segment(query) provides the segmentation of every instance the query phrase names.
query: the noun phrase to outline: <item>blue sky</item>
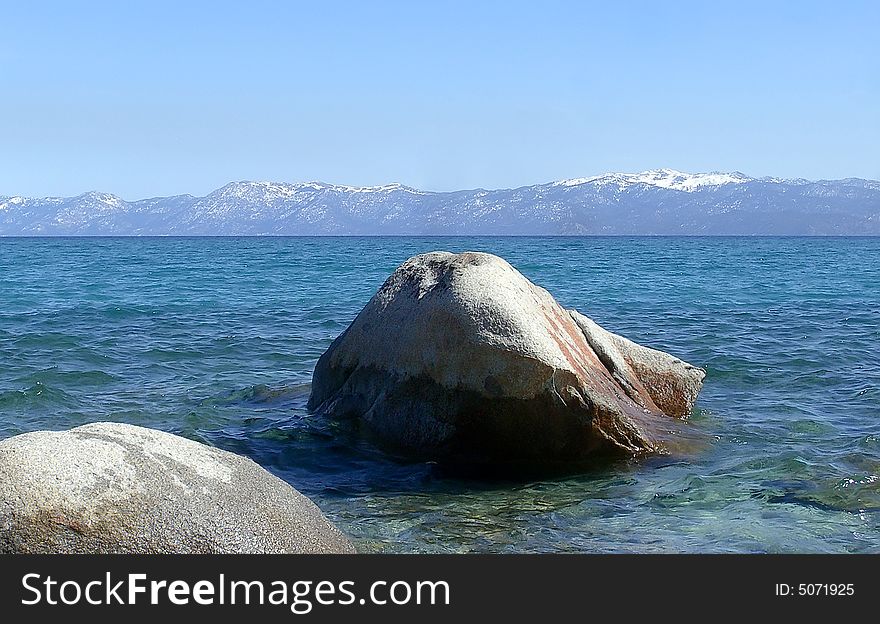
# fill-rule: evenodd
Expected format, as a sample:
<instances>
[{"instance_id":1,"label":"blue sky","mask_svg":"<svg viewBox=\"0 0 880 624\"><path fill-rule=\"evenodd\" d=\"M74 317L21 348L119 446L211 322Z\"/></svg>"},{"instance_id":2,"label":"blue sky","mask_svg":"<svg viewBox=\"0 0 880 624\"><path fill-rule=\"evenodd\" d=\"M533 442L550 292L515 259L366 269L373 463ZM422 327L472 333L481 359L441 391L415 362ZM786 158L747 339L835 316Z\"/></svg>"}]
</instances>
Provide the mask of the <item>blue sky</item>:
<instances>
[{"instance_id":1,"label":"blue sky","mask_svg":"<svg viewBox=\"0 0 880 624\"><path fill-rule=\"evenodd\" d=\"M0 50L0 195L71 195L90 190L109 191L128 199L188 192L199 196L232 180L321 181L365 185L399 182L426 189L500 188L615 171L669 167L690 171L739 170L749 174L813 178L880 177L880 3L870 2L343 2L150 2L7 2L0 6L3 41Z\"/></svg>"}]
</instances>

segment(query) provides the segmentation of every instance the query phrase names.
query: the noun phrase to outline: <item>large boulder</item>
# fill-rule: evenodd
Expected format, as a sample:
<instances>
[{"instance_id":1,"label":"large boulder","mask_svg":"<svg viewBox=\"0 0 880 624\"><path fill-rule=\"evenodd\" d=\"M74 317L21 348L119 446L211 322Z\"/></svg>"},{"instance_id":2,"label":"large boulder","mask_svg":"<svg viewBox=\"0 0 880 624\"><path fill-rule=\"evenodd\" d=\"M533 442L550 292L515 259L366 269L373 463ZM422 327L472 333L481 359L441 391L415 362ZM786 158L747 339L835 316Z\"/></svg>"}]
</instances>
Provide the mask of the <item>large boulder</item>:
<instances>
[{"instance_id":1,"label":"large boulder","mask_svg":"<svg viewBox=\"0 0 880 624\"><path fill-rule=\"evenodd\" d=\"M533 284L504 260L491 254L434 252L416 256L403 263L389 278L350 325L319 359L314 372L309 409L336 417L357 419L378 442L395 450L430 459L450 459L471 462L507 460L543 463L576 460L603 453L636 454L664 451L666 440L674 434L669 417L687 417L699 392L705 372L670 355L641 346L605 330L576 311L563 309L547 291Z\"/></svg>"},{"instance_id":2,"label":"large boulder","mask_svg":"<svg viewBox=\"0 0 880 624\"><path fill-rule=\"evenodd\" d=\"M354 552L351 542L330 523L310 500L247 458L160 431L117 423L96 423L61 432L42 431L15 436L0 442L0 553L329 553Z\"/></svg>"}]
</instances>

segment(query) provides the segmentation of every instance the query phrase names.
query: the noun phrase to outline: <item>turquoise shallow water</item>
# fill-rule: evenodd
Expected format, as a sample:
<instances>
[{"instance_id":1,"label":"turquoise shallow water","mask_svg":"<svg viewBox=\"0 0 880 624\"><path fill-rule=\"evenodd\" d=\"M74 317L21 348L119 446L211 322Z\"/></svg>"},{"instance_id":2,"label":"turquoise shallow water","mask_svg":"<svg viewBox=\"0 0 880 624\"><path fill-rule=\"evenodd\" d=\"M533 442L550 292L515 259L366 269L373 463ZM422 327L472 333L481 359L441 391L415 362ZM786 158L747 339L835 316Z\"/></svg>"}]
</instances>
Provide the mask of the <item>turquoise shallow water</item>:
<instances>
[{"instance_id":1,"label":"turquoise shallow water","mask_svg":"<svg viewBox=\"0 0 880 624\"><path fill-rule=\"evenodd\" d=\"M658 552L880 552L880 239L598 238L288 238L102 239L0 239L0 438L37 429L60 429L98 420L115 420L160 428L248 455L311 497L365 550L401 552L523 551ZM607 328L707 368L707 381L687 430L702 442L687 455L621 463L580 476L485 482L448 475L433 465L396 462L305 410L313 363L395 267L412 254L437 249L498 253L567 306L577 308Z\"/></svg>"}]
</instances>

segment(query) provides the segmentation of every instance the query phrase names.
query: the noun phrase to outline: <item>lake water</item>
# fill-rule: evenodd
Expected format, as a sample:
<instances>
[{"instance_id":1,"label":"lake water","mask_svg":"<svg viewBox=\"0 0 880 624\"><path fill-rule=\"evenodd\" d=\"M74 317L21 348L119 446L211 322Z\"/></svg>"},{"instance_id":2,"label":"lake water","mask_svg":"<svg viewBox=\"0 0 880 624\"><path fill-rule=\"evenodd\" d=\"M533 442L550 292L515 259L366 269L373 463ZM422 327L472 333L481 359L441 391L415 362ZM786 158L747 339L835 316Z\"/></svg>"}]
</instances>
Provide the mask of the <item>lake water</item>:
<instances>
[{"instance_id":1,"label":"lake water","mask_svg":"<svg viewBox=\"0 0 880 624\"><path fill-rule=\"evenodd\" d=\"M249 456L312 498L366 552L880 552L880 239L740 238L100 238L96 239L0 239L0 438L38 429L65 429L92 421L111 420L163 429ZM500 254L533 281L609 329L703 367L709 371L696 410L686 427L701 443L687 455L621 462L582 475L486 481L450 475L432 464L396 462L305 409L313 364L400 262L417 253L436 250L477 250Z\"/></svg>"}]
</instances>

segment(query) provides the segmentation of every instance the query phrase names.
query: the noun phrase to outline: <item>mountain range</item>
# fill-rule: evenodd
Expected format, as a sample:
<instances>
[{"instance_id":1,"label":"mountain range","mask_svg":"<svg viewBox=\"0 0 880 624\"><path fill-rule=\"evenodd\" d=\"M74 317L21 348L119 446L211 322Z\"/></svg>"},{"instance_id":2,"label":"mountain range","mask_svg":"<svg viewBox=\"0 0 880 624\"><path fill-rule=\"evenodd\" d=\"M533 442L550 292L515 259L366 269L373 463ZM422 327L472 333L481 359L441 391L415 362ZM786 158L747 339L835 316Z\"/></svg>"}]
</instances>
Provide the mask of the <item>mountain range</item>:
<instances>
[{"instance_id":1,"label":"mountain range","mask_svg":"<svg viewBox=\"0 0 880 624\"><path fill-rule=\"evenodd\" d=\"M0 236L113 235L621 235L880 235L880 182L855 178L814 181L801 179L753 178L737 172L687 174L667 168L633 174L613 173L509 189L442 192L423 191L398 184L359 187L319 183L233 182L203 197L183 195L128 201L107 193L91 192L73 197L32 198L0 196Z\"/></svg>"}]
</instances>

